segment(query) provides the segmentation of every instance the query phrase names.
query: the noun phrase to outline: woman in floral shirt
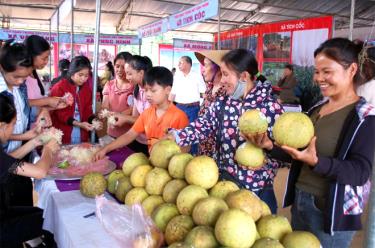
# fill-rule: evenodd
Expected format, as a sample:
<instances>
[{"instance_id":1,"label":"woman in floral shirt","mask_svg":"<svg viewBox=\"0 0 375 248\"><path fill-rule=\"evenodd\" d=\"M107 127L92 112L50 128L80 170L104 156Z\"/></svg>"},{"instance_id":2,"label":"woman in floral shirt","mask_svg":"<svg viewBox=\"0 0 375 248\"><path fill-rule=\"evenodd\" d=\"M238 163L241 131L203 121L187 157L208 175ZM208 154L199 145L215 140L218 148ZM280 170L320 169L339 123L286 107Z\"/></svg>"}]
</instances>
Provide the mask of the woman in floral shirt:
<instances>
[{"instance_id":1,"label":"woman in floral shirt","mask_svg":"<svg viewBox=\"0 0 375 248\"><path fill-rule=\"evenodd\" d=\"M204 99L199 111L198 115L201 116L205 114L210 106L218 97L227 95L223 86L220 81L222 76L219 65L223 56L229 51L227 50L208 50L206 51L195 52L196 57L203 67L202 73L204 80L206 83L206 91L204 95ZM215 136L212 132L206 139L202 140L199 144L198 155L206 155L210 157L213 157L215 153Z\"/></svg>"},{"instance_id":2,"label":"woman in floral shirt","mask_svg":"<svg viewBox=\"0 0 375 248\"><path fill-rule=\"evenodd\" d=\"M254 56L250 51L243 49L236 49L228 53L224 56L220 65L222 74L222 81L228 96L222 97L218 99L209 107L204 115L198 117L198 119L185 128L175 132L175 136L177 143L181 146L187 146L201 142L212 134L216 137L215 141L216 151L213 157L216 161L219 167L221 179L234 181L242 188L251 190L267 203L273 213L277 211L277 204L273 188L273 180L275 176L279 165L276 161L268 158L266 164L257 171L249 170L245 167L238 165L234 158L236 149L245 141L240 135L238 127L238 119L246 110L253 109L258 109L266 115L269 124L268 133L271 134L275 120L283 112L282 108L272 96L271 84L258 72L258 64Z\"/></svg>"}]
</instances>

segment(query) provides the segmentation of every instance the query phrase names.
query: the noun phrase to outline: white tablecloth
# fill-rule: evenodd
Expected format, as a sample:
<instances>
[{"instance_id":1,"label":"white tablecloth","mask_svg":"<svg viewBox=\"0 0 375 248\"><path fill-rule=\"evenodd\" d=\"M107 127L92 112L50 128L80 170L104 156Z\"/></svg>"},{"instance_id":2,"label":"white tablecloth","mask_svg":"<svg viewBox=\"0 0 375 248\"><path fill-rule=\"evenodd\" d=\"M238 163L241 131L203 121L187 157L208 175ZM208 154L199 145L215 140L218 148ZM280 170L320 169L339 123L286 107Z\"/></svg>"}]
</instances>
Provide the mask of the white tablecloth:
<instances>
[{"instance_id":1,"label":"white tablecloth","mask_svg":"<svg viewBox=\"0 0 375 248\"><path fill-rule=\"evenodd\" d=\"M95 199L93 199L82 196L78 190L61 192L57 189L55 182L52 180L42 180L36 182L36 187L39 197L38 206L44 209L44 221L43 228L53 233L56 242L59 248L81 248L108 247L115 248L121 246L116 239L109 235L95 216L85 218L82 217L95 211ZM111 198L108 194L106 197Z\"/></svg>"}]
</instances>

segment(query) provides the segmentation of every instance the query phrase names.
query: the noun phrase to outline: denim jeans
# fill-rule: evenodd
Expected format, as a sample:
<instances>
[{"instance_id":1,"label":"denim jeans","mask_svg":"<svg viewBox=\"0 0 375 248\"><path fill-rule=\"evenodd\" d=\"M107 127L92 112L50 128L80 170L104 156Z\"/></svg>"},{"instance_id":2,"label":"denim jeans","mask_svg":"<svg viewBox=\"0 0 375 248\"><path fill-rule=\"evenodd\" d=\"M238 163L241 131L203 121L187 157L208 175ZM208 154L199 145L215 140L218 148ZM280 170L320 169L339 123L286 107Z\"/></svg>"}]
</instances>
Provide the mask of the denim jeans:
<instances>
[{"instance_id":1,"label":"denim jeans","mask_svg":"<svg viewBox=\"0 0 375 248\"><path fill-rule=\"evenodd\" d=\"M294 202L291 209L292 219L292 226L293 230L298 230L307 231L313 233L320 240L322 248L343 248L350 247L355 231L335 231L333 236L327 233L325 233L323 228L324 218L323 212L317 208L314 202L315 197L311 194L300 190L296 188L296 194Z\"/></svg>"},{"instance_id":2,"label":"denim jeans","mask_svg":"<svg viewBox=\"0 0 375 248\"><path fill-rule=\"evenodd\" d=\"M197 105L198 106L186 106L179 104L175 105L186 114L189 120L189 123L193 122L197 119L199 110L201 108ZM198 145L194 144L196 145L192 145L191 148L190 153L194 155L196 155L198 151Z\"/></svg>"}]
</instances>

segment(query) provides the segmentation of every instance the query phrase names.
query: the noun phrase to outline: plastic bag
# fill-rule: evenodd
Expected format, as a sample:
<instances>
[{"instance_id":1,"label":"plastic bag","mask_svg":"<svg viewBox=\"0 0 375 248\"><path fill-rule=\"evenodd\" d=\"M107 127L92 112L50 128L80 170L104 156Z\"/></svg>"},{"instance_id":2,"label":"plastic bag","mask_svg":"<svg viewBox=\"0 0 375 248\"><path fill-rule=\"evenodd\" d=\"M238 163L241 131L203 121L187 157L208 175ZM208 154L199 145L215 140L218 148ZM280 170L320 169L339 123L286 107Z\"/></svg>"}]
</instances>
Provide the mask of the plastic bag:
<instances>
[{"instance_id":1,"label":"plastic bag","mask_svg":"<svg viewBox=\"0 0 375 248\"><path fill-rule=\"evenodd\" d=\"M162 246L163 242L163 235L156 227L153 223L150 217L148 217L139 203L132 206L121 205L116 202L108 200L103 196L96 197L96 216L109 234L121 242L122 247L143 248L158 248Z\"/></svg>"}]
</instances>

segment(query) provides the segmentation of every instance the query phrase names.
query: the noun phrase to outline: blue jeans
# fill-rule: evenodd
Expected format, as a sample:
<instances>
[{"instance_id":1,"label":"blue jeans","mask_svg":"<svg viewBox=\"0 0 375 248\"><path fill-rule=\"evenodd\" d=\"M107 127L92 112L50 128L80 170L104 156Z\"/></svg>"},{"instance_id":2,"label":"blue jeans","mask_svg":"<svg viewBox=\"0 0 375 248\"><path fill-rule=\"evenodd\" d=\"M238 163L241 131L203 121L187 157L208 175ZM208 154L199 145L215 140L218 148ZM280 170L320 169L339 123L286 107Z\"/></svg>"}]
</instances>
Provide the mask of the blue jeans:
<instances>
[{"instance_id":1,"label":"blue jeans","mask_svg":"<svg viewBox=\"0 0 375 248\"><path fill-rule=\"evenodd\" d=\"M333 237L329 234L324 232L323 226L324 220L324 216L322 211L316 207L315 202L314 203L315 198L312 194L304 192L296 188L296 194L294 202L291 209L292 219L292 226L293 230L298 230L307 231L313 233L320 241L322 247L327 248L343 248L350 247L355 231L335 231Z\"/></svg>"},{"instance_id":2,"label":"blue jeans","mask_svg":"<svg viewBox=\"0 0 375 248\"><path fill-rule=\"evenodd\" d=\"M200 108L197 104L197 106L186 106L179 104L175 105L186 114L189 120L189 123L193 122L197 119ZM196 145L192 145L191 148L190 153L194 155L196 155L198 151L198 145L194 144Z\"/></svg>"},{"instance_id":3,"label":"blue jeans","mask_svg":"<svg viewBox=\"0 0 375 248\"><path fill-rule=\"evenodd\" d=\"M277 213L277 202L274 191L273 186L269 186L271 187L265 188L263 189L258 191L254 191L255 194L263 201L268 205L273 215Z\"/></svg>"}]
</instances>

